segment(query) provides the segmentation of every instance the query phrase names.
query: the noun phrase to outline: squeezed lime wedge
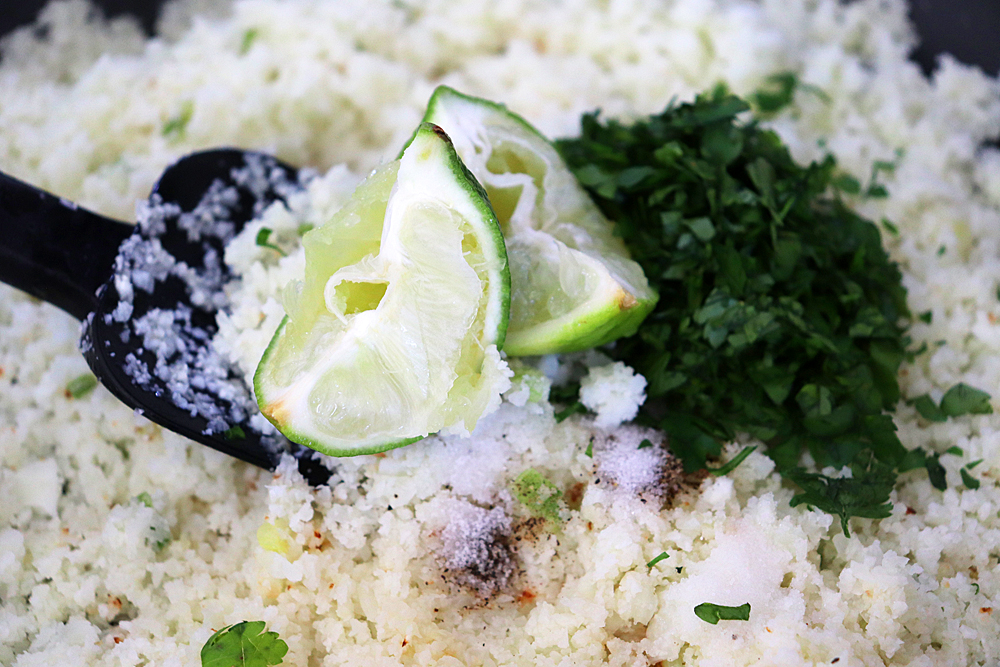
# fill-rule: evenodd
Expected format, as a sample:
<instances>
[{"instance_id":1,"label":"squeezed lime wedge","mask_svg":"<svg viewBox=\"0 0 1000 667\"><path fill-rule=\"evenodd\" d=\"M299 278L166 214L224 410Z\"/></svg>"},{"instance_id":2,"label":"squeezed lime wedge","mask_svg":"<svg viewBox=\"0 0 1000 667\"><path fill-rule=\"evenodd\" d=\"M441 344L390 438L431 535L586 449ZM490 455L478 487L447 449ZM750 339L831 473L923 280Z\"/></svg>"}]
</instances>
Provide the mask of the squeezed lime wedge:
<instances>
[{"instance_id":1,"label":"squeezed lime wedge","mask_svg":"<svg viewBox=\"0 0 1000 667\"><path fill-rule=\"evenodd\" d=\"M340 456L385 451L442 430L470 432L480 417L500 403L500 393L509 385L509 369L500 356L509 314L509 273L502 235L485 193L460 160L446 134L437 126L422 124L400 159L380 168L358 187L349 203L325 224L305 234L305 278L287 287L282 297L287 315L264 354L255 375L254 386L261 412L288 438L327 454Z\"/></svg>"},{"instance_id":2,"label":"squeezed lime wedge","mask_svg":"<svg viewBox=\"0 0 1000 667\"><path fill-rule=\"evenodd\" d=\"M607 220L584 191L550 142L526 121L497 103L461 94L446 86L439 86L430 99L424 120L440 126L448 133L464 163L486 189L503 231L510 263L512 291L510 321L504 351L513 356L568 352L591 348L634 333L659 298L619 237L614 236L613 223Z\"/></svg>"}]
</instances>

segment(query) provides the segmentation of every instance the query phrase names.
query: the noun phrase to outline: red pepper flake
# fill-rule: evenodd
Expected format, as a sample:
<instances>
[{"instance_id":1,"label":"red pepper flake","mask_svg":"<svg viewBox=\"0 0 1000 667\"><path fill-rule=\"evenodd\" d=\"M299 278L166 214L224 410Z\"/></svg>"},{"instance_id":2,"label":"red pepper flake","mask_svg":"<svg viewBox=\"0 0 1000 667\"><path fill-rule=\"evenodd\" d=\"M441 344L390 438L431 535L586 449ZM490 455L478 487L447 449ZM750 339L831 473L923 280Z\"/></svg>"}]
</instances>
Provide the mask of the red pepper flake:
<instances>
[{"instance_id":1,"label":"red pepper flake","mask_svg":"<svg viewBox=\"0 0 1000 667\"><path fill-rule=\"evenodd\" d=\"M526 604L531 602L535 600L538 595L530 589L526 588L517 598L518 602L522 604Z\"/></svg>"},{"instance_id":2,"label":"red pepper flake","mask_svg":"<svg viewBox=\"0 0 1000 667\"><path fill-rule=\"evenodd\" d=\"M981 613L990 614L992 613L992 607L981 607L980 610Z\"/></svg>"},{"instance_id":3,"label":"red pepper flake","mask_svg":"<svg viewBox=\"0 0 1000 667\"><path fill-rule=\"evenodd\" d=\"M907 506L906 509L906 515L913 515L917 514L916 510L911 507Z\"/></svg>"}]
</instances>

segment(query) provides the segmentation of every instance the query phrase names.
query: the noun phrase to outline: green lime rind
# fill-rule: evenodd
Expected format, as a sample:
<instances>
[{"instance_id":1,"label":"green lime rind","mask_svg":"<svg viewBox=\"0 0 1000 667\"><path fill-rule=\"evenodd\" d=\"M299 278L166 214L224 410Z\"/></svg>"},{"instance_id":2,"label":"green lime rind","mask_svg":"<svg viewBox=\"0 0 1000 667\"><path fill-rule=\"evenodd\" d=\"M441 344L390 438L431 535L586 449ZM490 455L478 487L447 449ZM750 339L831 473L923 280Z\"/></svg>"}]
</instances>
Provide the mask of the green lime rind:
<instances>
[{"instance_id":1,"label":"green lime rind","mask_svg":"<svg viewBox=\"0 0 1000 667\"><path fill-rule=\"evenodd\" d=\"M344 457L380 453L408 445L421 440L427 436L418 436L385 442L365 447L347 448L335 448L327 446L322 442L306 434L289 427L284 427L265 413L264 415L287 439L329 456ZM253 387L256 396L262 396L265 389L263 385L266 368L279 340L279 335L289 321L287 314L282 320L263 354L254 375Z\"/></svg>"},{"instance_id":2,"label":"green lime rind","mask_svg":"<svg viewBox=\"0 0 1000 667\"><path fill-rule=\"evenodd\" d=\"M583 317L558 319L530 329L508 334L505 351L510 357L576 352L604 345L617 339L634 335L639 327L655 306L657 299L648 299L629 306L623 306L616 302L611 302ZM553 340L564 341L554 345Z\"/></svg>"},{"instance_id":3,"label":"green lime rind","mask_svg":"<svg viewBox=\"0 0 1000 667\"><path fill-rule=\"evenodd\" d=\"M526 120L499 103L467 95L440 85L430 98L424 120L438 124L451 135L460 157L488 194L503 231L512 268L512 310L504 350L510 356L527 356L576 351L602 345L624 336L633 335L659 298L609 222L581 187L549 140Z\"/></svg>"},{"instance_id":4,"label":"green lime rind","mask_svg":"<svg viewBox=\"0 0 1000 667\"><path fill-rule=\"evenodd\" d=\"M510 277L503 235L483 190L463 165L444 131L427 123L419 128L402 160L377 169L357 190L349 203L328 222L306 234L306 282L284 290L286 315L262 356L253 383L261 413L289 439L326 454L340 457L376 453L407 445L441 429L471 431L479 417L498 403L507 370L500 356L509 317Z\"/></svg>"}]
</instances>

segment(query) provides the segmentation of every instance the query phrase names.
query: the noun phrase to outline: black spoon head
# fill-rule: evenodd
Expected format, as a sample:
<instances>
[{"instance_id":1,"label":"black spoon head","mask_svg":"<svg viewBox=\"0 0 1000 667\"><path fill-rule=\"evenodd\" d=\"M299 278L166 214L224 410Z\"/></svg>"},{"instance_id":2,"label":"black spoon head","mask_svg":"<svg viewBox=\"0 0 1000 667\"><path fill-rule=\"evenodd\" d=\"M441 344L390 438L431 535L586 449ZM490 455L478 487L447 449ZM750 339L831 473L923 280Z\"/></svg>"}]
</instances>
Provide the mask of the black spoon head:
<instances>
[{"instance_id":1,"label":"black spoon head","mask_svg":"<svg viewBox=\"0 0 1000 667\"><path fill-rule=\"evenodd\" d=\"M217 330L216 314L228 304L224 288L232 277L223 260L224 246L252 217L301 188L298 171L268 155L225 148L188 155L167 169L138 213L136 230L120 247L111 280L98 292L98 308L83 322L81 346L90 367L112 393L151 420L203 444L266 469L275 470L283 451L297 456L300 470L312 484L326 483L330 473L309 450L286 440L264 421L245 382L232 365L213 348L212 339Z\"/></svg>"}]
</instances>

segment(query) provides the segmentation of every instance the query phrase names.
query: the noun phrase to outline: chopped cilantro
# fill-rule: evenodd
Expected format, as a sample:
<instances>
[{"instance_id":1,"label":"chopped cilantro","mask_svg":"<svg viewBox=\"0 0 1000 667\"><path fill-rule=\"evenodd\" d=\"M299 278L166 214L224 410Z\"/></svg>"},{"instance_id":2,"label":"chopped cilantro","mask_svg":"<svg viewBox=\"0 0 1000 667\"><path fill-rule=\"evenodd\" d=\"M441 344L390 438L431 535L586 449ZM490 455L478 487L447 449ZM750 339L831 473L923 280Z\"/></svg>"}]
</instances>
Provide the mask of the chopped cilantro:
<instances>
[{"instance_id":1,"label":"chopped cilantro","mask_svg":"<svg viewBox=\"0 0 1000 667\"><path fill-rule=\"evenodd\" d=\"M748 621L750 616L751 607L749 603L746 603L737 607L724 606L711 603L701 603L694 608L694 612L699 618L708 623L715 625L721 620L733 620Z\"/></svg>"},{"instance_id":2,"label":"chopped cilantro","mask_svg":"<svg viewBox=\"0 0 1000 667\"><path fill-rule=\"evenodd\" d=\"M584 453L588 458L593 458L593 441L589 442L587 447Z\"/></svg>"},{"instance_id":3,"label":"chopped cilantro","mask_svg":"<svg viewBox=\"0 0 1000 667\"><path fill-rule=\"evenodd\" d=\"M92 373L86 373L78 376L69 381L66 386L66 391L72 398L77 399L81 398L88 394L97 386L98 382L97 378Z\"/></svg>"},{"instance_id":4,"label":"chopped cilantro","mask_svg":"<svg viewBox=\"0 0 1000 667\"><path fill-rule=\"evenodd\" d=\"M223 437L228 440L245 439L246 437L245 431L238 425L235 425L223 432Z\"/></svg>"},{"instance_id":5,"label":"chopped cilantro","mask_svg":"<svg viewBox=\"0 0 1000 667\"><path fill-rule=\"evenodd\" d=\"M960 474L964 485L968 488L974 490L980 488L980 481L971 475L966 468L960 469Z\"/></svg>"},{"instance_id":6,"label":"chopped cilantro","mask_svg":"<svg viewBox=\"0 0 1000 667\"><path fill-rule=\"evenodd\" d=\"M266 626L264 621L245 621L223 628L210 637L201 650L202 667L270 667L281 664L288 650L287 644L281 640L276 632L262 632Z\"/></svg>"},{"instance_id":7,"label":"chopped cilantro","mask_svg":"<svg viewBox=\"0 0 1000 667\"><path fill-rule=\"evenodd\" d=\"M983 459L979 459L966 464L965 469L970 470L974 469L977 466L983 462Z\"/></svg>"},{"instance_id":8,"label":"chopped cilantro","mask_svg":"<svg viewBox=\"0 0 1000 667\"><path fill-rule=\"evenodd\" d=\"M936 454L927 455L924 465L928 473L929 478L933 487L941 491L947 490L946 471L940 462L940 455Z\"/></svg>"},{"instance_id":9,"label":"chopped cilantro","mask_svg":"<svg viewBox=\"0 0 1000 667\"><path fill-rule=\"evenodd\" d=\"M912 403L920 416L929 421L936 422L943 422L947 421L947 416L943 412L928 394L924 394L912 400Z\"/></svg>"},{"instance_id":10,"label":"chopped cilantro","mask_svg":"<svg viewBox=\"0 0 1000 667\"><path fill-rule=\"evenodd\" d=\"M969 414L989 414L993 412L990 402L991 396L985 392L971 387L960 382L949 389L942 398L940 407L945 416L954 417Z\"/></svg>"},{"instance_id":11,"label":"chopped cilantro","mask_svg":"<svg viewBox=\"0 0 1000 667\"><path fill-rule=\"evenodd\" d=\"M260 29L256 27L252 27L245 30L242 37L239 51L240 55L246 55L250 50L254 42L256 41L260 34Z\"/></svg>"},{"instance_id":12,"label":"chopped cilantro","mask_svg":"<svg viewBox=\"0 0 1000 667\"><path fill-rule=\"evenodd\" d=\"M669 558L669 554L666 551L662 552L647 563L647 568L651 568L658 563Z\"/></svg>"},{"instance_id":13,"label":"chopped cilantro","mask_svg":"<svg viewBox=\"0 0 1000 667\"><path fill-rule=\"evenodd\" d=\"M945 450L945 453L957 456L964 456L964 451L960 446L954 445Z\"/></svg>"},{"instance_id":14,"label":"chopped cilantro","mask_svg":"<svg viewBox=\"0 0 1000 667\"><path fill-rule=\"evenodd\" d=\"M637 449L641 449L650 448L653 446L652 442L648 439L643 439L638 446Z\"/></svg>"},{"instance_id":15,"label":"chopped cilantro","mask_svg":"<svg viewBox=\"0 0 1000 667\"><path fill-rule=\"evenodd\" d=\"M587 409L580 400L572 403L560 411L554 414L554 418L559 424L572 415L586 413Z\"/></svg>"},{"instance_id":16,"label":"chopped cilantro","mask_svg":"<svg viewBox=\"0 0 1000 667\"><path fill-rule=\"evenodd\" d=\"M183 134L193 115L194 105L192 101L186 101L182 103L180 110L177 115L169 119L163 126L162 133L164 137L179 136Z\"/></svg>"},{"instance_id":17,"label":"chopped cilantro","mask_svg":"<svg viewBox=\"0 0 1000 667\"><path fill-rule=\"evenodd\" d=\"M792 507L802 504L819 509L840 517L842 530L849 537L848 518L855 517L878 519L890 516L892 507L888 499L897 477L893 467L872 458L851 465L852 477L831 478L820 474L807 472L802 468L795 468L785 474L804 490L791 499Z\"/></svg>"},{"instance_id":18,"label":"chopped cilantro","mask_svg":"<svg viewBox=\"0 0 1000 667\"><path fill-rule=\"evenodd\" d=\"M557 524L560 520L559 513L559 506L562 493L556 486L535 469L529 468L520 474L513 482L513 489L515 497L526 507L533 516L540 517Z\"/></svg>"},{"instance_id":19,"label":"chopped cilantro","mask_svg":"<svg viewBox=\"0 0 1000 667\"><path fill-rule=\"evenodd\" d=\"M279 253L283 256L287 255L281 248L274 244L269 242L270 237L274 230L263 226L258 232L255 238L255 242L257 246L267 248L275 251Z\"/></svg>"},{"instance_id":20,"label":"chopped cilantro","mask_svg":"<svg viewBox=\"0 0 1000 667\"><path fill-rule=\"evenodd\" d=\"M136 496L136 500L143 504L148 508L152 508L153 506L152 499L149 493L144 491Z\"/></svg>"},{"instance_id":21,"label":"chopped cilantro","mask_svg":"<svg viewBox=\"0 0 1000 667\"><path fill-rule=\"evenodd\" d=\"M927 324L931 324L933 317L933 312L929 310L919 314L918 319L923 322Z\"/></svg>"},{"instance_id":22,"label":"chopped cilantro","mask_svg":"<svg viewBox=\"0 0 1000 667\"><path fill-rule=\"evenodd\" d=\"M882 218L881 223L888 232L894 236L899 236L900 232L897 226L889 220L885 218Z\"/></svg>"},{"instance_id":23,"label":"chopped cilantro","mask_svg":"<svg viewBox=\"0 0 1000 667\"><path fill-rule=\"evenodd\" d=\"M708 468L708 471L715 476L723 476L736 469L751 453L758 448L755 446L748 446L743 448L743 450L732 459L720 467L718 468Z\"/></svg>"},{"instance_id":24,"label":"chopped cilantro","mask_svg":"<svg viewBox=\"0 0 1000 667\"><path fill-rule=\"evenodd\" d=\"M776 134L740 118L751 106L720 88L687 104L671 105L662 113L629 125L585 114L580 137L556 143L585 188L611 220L661 298L636 335L618 341L611 354L644 374L649 384L639 420L667 431L672 449L689 471L699 469L740 431L765 441L779 471L803 487L797 501L839 515L845 529L848 516L887 517L888 498L899 466L907 455L889 413L901 398L896 374L910 344L901 323L910 317L900 271L882 247L879 227L849 209L840 194L881 195L874 178L895 168L876 162L868 186L838 170L832 155L804 167L796 164ZM756 108L776 110L789 101L795 80L786 75L772 82L771 98L753 97ZM833 479L796 468L803 451L808 451L819 467L851 465L856 471L852 480Z\"/></svg>"}]
</instances>

